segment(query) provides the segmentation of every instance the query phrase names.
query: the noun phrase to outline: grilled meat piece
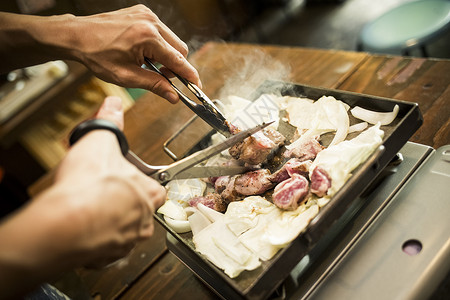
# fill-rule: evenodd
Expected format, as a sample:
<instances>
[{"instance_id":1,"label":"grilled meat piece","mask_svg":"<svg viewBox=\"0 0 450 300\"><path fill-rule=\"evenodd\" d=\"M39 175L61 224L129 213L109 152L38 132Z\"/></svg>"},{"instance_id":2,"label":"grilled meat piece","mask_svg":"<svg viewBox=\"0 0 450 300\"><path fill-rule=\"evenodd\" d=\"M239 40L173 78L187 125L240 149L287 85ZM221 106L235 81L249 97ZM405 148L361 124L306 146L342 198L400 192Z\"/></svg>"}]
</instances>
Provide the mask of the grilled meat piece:
<instances>
[{"instance_id":1,"label":"grilled meat piece","mask_svg":"<svg viewBox=\"0 0 450 300\"><path fill-rule=\"evenodd\" d=\"M285 180L290 178L293 174L299 174L304 176L307 177L309 172L309 169L313 161L309 160L303 161L303 160L296 158L292 158L286 162L281 168L270 176L270 181L274 182L275 183L279 183Z\"/></svg>"},{"instance_id":2,"label":"grilled meat piece","mask_svg":"<svg viewBox=\"0 0 450 300\"><path fill-rule=\"evenodd\" d=\"M211 193L204 196L201 196L195 197L189 200L188 204L193 207L198 207L196 206L200 203L206 206L219 212L225 212L227 207L226 203L222 197L219 194L215 193Z\"/></svg>"},{"instance_id":3,"label":"grilled meat piece","mask_svg":"<svg viewBox=\"0 0 450 300\"><path fill-rule=\"evenodd\" d=\"M263 193L273 187L275 185L269 180L270 176L270 171L266 169L262 169L254 171L248 172L241 175L236 176L235 180L234 185L236 192L240 194L245 196L254 195L258 195Z\"/></svg>"},{"instance_id":4,"label":"grilled meat piece","mask_svg":"<svg viewBox=\"0 0 450 300\"><path fill-rule=\"evenodd\" d=\"M248 172L240 175L232 176L222 176L216 179L215 184L215 189L226 202L230 202L234 201L239 200L247 196L256 195L261 194L270 189L274 186L274 183L270 181L270 171L266 169L261 169L254 171Z\"/></svg>"},{"instance_id":5,"label":"grilled meat piece","mask_svg":"<svg viewBox=\"0 0 450 300\"><path fill-rule=\"evenodd\" d=\"M275 130L269 128L265 128L261 131L256 133L231 147L229 150L229 152L232 157L250 165L257 165L262 163L266 161L270 154L284 144L285 138L282 134Z\"/></svg>"},{"instance_id":6,"label":"grilled meat piece","mask_svg":"<svg viewBox=\"0 0 450 300\"><path fill-rule=\"evenodd\" d=\"M310 166L312 165L312 161L310 160L304 160L293 158L292 157L284 166L291 178L293 174L299 174L305 177L307 177L309 172Z\"/></svg>"},{"instance_id":7,"label":"grilled meat piece","mask_svg":"<svg viewBox=\"0 0 450 300\"><path fill-rule=\"evenodd\" d=\"M309 190L309 185L308 181L304 176L297 174L292 174L292 177L282 182L275 187L274 192L272 196L272 200L274 204L278 207L282 209L289 210L295 210L306 198L308 194Z\"/></svg>"},{"instance_id":8,"label":"grilled meat piece","mask_svg":"<svg viewBox=\"0 0 450 300\"><path fill-rule=\"evenodd\" d=\"M327 172L322 168L318 165L313 171L310 178L311 182L311 192L315 194L319 197L323 197L327 194L328 190L331 186L331 179Z\"/></svg>"},{"instance_id":9,"label":"grilled meat piece","mask_svg":"<svg viewBox=\"0 0 450 300\"><path fill-rule=\"evenodd\" d=\"M303 135L286 147L286 151L284 152L283 156L287 158L298 158L302 160L313 160L319 152L325 148L318 142L318 136L307 134L303 134Z\"/></svg>"},{"instance_id":10,"label":"grilled meat piece","mask_svg":"<svg viewBox=\"0 0 450 300\"><path fill-rule=\"evenodd\" d=\"M238 200L242 197L235 191L234 184L236 177L237 176L220 176L215 182L215 189L216 191L227 203Z\"/></svg>"},{"instance_id":11,"label":"grilled meat piece","mask_svg":"<svg viewBox=\"0 0 450 300\"><path fill-rule=\"evenodd\" d=\"M226 125L228 126L230 133L234 135L235 134L239 133L240 131L240 129L236 126L227 121L226 120Z\"/></svg>"}]
</instances>

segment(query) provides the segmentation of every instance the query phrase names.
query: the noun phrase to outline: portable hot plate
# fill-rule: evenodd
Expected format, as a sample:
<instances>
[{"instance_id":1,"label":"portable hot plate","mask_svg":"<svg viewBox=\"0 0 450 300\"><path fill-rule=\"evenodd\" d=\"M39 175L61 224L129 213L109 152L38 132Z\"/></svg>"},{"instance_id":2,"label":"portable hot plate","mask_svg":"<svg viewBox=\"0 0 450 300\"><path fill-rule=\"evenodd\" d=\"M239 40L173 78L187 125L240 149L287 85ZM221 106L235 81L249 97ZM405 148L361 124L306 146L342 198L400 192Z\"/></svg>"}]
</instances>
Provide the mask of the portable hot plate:
<instances>
[{"instance_id":1,"label":"portable hot plate","mask_svg":"<svg viewBox=\"0 0 450 300\"><path fill-rule=\"evenodd\" d=\"M331 96L347 103L350 107L359 106L378 111L392 111L394 104L400 107L398 117L390 125L381 127L385 132L383 143L369 158L354 171L352 176L345 184L319 212L302 234L273 258L254 271L244 272L236 278L231 279L194 250L192 235L175 233L157 214L156 219L168 230L167 247L175 255L218 295L226 299L424 299L432 294L450 271L450 145L435 150L428 146L407 142L421 124L422 117L415 103L340 91L280 82L266 82L255 92L255 99L260 95L276 91L280 94L317 99L324 95Z\"/></svg>"},{"instance_id":2,"label":"portable hot plate","mask_svg":"<svg viewBox=\"0 0 450 300\"><path fill-rule=\"evenodd\" d=\"M430 147L408 142L401 150L395 161L388 166L375 185L370 187L354 204L308 254L294 268L270 299L426 299L431 296L450 271L450 145L435 150ZM221 297L225 299L237 299L243 298L212 272L202 260L192 254L191 250L168 233L166 242L170 251L176 256L204 282Z\"/></svg>"}]
</instances>

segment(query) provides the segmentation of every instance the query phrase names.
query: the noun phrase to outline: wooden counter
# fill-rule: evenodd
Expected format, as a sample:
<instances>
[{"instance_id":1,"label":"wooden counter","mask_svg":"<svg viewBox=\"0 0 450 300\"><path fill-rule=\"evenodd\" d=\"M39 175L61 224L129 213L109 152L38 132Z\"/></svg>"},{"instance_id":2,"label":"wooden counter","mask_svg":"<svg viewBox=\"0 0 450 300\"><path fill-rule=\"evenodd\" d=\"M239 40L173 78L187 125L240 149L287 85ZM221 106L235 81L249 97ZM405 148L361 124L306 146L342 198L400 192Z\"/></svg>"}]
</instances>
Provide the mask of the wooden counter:
<instances>
[{"instance_id":1,"label":"wooden counter","mask_svg":"<svg viewBox=\"0 0 450 300\"><path fill-rule=\"evenodd\" d=\"M410 140L437 148L450 142L450 60L442 60L372 55L365 53L265 46L213 43L207 43L189 58L195 67L199 70L205 93L214 98L229 94L237 94L245 97L266 79L276 79L297 83L337 89L404 100L418 103L424 118L424 124ZM217 297L166 249L165 242L165 231L157 224L155 234L151 239L139 245L127 262L99 271L80 270L78 273L92 295L100 295L102 299L213 299ZM129 140L131 149L147 162L153 164L171 163L171 159L165 154L162 148L163 143L194 115L182 104L172 105L152 94L147 93L126 114L125 133Z\"/></svg>"}]
</instances>

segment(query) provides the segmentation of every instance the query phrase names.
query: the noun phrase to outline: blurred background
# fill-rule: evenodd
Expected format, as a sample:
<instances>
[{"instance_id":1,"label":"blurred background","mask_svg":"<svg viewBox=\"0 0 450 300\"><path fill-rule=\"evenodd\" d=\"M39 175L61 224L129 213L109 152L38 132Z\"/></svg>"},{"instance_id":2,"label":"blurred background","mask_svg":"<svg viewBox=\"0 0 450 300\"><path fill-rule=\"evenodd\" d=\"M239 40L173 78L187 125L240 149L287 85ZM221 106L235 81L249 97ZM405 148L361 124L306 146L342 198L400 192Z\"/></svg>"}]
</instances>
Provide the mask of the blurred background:
<instances>
[{"instance_id":1,"label":"blurred background","mask_svg":"<svg viewBox=\"0 0 450 300\"><path fill-rule=\"evenodd\" d=\"M194 49L202 45L205 41L217 39L227 41L232 41L308 47L329 49L356 50L358 36L364 24L399 5L413 0L245 0L61 0L3 0L0 4L0 10L5 11L44 15L68 13L79 15L85 15L114 10L140 3L149 7L176 33ZM450 58L450 33L429 44L429 57ZM413 51L410 55L421 55Z\"/></svg>"}]
</instances>

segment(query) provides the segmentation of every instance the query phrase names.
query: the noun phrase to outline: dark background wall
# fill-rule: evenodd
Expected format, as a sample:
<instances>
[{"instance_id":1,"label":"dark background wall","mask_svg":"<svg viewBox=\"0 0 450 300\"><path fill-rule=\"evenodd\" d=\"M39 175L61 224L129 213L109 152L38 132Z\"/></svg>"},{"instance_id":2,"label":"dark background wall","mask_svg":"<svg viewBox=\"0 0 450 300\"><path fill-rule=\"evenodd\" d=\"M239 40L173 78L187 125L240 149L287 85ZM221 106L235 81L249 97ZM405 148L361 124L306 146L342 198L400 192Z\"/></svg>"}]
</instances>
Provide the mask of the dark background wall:
<instances>
[{"instance_id":1,"label":"dark background wall","mask_svg":"<svg viewBox=\"0 0 450 300\"><path fill-rule=\"evenodd\" d=\"M46 15L68 13L79 15L85 15L119 9L140 3L149 7L182 39L194 50L206 41L213 39L244 42L343 50L356 50L357 40L360 31L365 24L398 5L415 0L256 0L2 0L0 4L0 11L20 12L18 3L51 3L50 7L39 11L34 14ZM429 56L440 58L450 58L450 32L428 44ZM421 55L420 51L413 51L409 54L416 57Z\"/></svg>"}]
</instances>

